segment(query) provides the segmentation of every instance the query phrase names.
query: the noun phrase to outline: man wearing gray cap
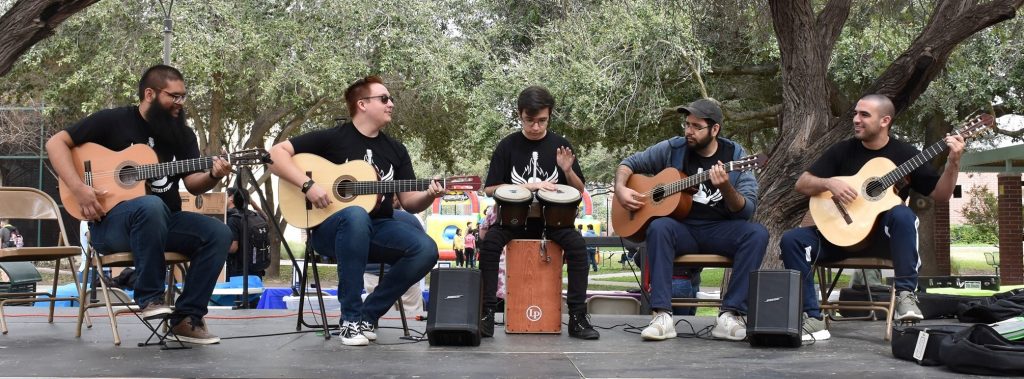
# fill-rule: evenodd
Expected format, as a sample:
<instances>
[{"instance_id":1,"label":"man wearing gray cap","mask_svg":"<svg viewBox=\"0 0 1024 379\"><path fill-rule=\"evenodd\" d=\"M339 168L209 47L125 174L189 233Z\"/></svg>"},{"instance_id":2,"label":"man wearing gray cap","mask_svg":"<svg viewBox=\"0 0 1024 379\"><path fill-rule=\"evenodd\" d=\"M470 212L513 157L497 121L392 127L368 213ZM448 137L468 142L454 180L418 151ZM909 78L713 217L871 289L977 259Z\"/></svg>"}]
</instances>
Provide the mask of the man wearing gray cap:
<instances>
[{"instance_id":1,"label":"man wearing gray cap","mask_svg":"<svg viewBox=\"0 0 1024 379\"><path fill-rule=\"evenodd\" d=\"M661 217L652 220L646 230L647 251L650 270L650 302L654 317L640 335L646 340L663 340L677 336L672 317L671 288L674 258L689 253L714 253L733 259L733 272L712 335L717 338L738 341L746 338L745 315L749 273L755 271L762 262L769 236L764 226L750 221L756 206L758 185L751 171L726 173L723 163L735 160L746 155L742 145L720 136L723 114L718 104L708 99L700 99L677 109L684 117L682 124L684 137L676 136L656 144L623 160L616 172L615 200L627 210L634 211L644 207L650 198L625 185L632 174L654 175L671 166L690 176L709 170L710 179L700 184L692 198L693 202L689 215L684 219Z\"/></svg>"}]
</instances>

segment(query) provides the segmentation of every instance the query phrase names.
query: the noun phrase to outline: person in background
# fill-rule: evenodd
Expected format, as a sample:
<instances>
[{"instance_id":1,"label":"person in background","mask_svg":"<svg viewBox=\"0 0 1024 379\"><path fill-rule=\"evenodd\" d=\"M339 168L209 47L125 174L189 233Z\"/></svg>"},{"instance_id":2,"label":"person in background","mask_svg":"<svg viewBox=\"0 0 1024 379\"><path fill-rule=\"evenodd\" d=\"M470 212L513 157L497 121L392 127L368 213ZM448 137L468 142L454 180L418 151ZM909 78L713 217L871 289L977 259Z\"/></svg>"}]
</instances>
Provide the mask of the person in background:
<instances>
[{"instance_id":1,"label":"person in background","mask_svg":"<svg viewBox=\"0 0 1024 379\"><path fill-rule=\"evenodd\" d=\"M464 257L465 243L464 238L462 235L461 229L457 228L455 230L455 234L453 238L453 250L455 251L456 259L456 267L465 267L465 255Z\"/></svg>"},{"instance_id":2,"label":"person in background","mask_svg":"<svg viewBox=\"0 0 1024 379\"><path fill-rule=\"evenodd\" d=\"M469 268L475 268L476 256L476 251L475 251L477 235L477 230L472 228L472 223L468 221L466 226L467 232L465 236L465 251L464 251L468 269Z\"/></svg>"},{"instance_id":3,"label":"person in background","mask_svg":"<svg viewBox=\"0 0 1024 379\"><path fill-rule=\"evenodd\" d=\"M598 272L597 257L598 251L596 247L589 247L588 245L587 249L588 259L591 266L594 272ZM593 237L597 236L592 224L588 224L586 231L581 234L585 237Z\"/></svg>"}]
</instances>

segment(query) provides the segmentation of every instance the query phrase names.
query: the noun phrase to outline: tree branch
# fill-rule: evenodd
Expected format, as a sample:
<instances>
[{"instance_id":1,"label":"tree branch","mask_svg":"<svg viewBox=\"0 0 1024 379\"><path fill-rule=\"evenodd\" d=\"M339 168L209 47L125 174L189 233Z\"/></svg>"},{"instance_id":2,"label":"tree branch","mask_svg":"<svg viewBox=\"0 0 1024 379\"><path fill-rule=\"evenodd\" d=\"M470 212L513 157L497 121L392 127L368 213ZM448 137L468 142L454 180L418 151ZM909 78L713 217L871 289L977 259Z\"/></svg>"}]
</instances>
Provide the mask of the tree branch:
<instances>
[{"instance_id":1,"label":"tree branch","mask_svg":"<svg viewBox=\"0 0 1024 379\"><path fill-rule=\"evenodd\" d=\"M708 74L713 75L727 76L730 75L749 75L770 76L778 74L779 70L779 66L777 62L771 63L756 65L744 65L722 66L712 67L712 71Z\"/></svg>"},{"instance_id":2,"label":"tree branch","mask_svg":"<svg viewBox=\"0 0 1024 379\"><path fill-rule=\"evenodd\" d=\"M99 0L50 0L46 1L32 0L18 0L0 19L0 76L5 75L13 66L19 57L40 41L54 34L55 29L68 18L97 2Z\"/></svg>"},{"instance_id":3,"label":"tree branch","mask_svg":"<svg viewBox=\"0 0 1024 379\"><path fill-rule=\"evenodd\" d=\"M774 104L762 109L739 112L725 112L725 119L730 122L754 120L756 119L777 118L783 109L782 104Z\"/></svg>"}]
</instances>

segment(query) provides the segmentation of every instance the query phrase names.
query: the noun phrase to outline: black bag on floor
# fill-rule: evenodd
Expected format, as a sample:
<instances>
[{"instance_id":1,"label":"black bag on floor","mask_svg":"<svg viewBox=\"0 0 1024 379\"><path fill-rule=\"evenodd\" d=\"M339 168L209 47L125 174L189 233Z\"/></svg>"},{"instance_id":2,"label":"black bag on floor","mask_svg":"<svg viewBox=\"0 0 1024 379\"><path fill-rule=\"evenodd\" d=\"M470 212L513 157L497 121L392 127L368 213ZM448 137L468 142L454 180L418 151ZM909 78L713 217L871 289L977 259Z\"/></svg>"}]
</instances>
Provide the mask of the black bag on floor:
<instances>
[{"instance_id":1,"label":"black bag on floor","mask_svg":"<svg viewBox=\"0 0 1024 379\"><path fill-rule=\"evenodd\" d=\"M956 333L941 344L940 351L941 359L949 369L957 372L982 375L1024 376L1024 342L1007 340L987 324L976 324L960 332Z\"/></svg>"},{"instance_id":2,"label":"black bag on floor","mask_svg":"<svg viewBox=\"0 0 1024 379\"><path fill-rule=\"evenodd\" d=\"M938 366L943 364L940 354L940 345L954 334L968 328L970 325L929 325L900 328L894 328L891 343L892 353L895 358L916 362L923 366ZM927 339L922 348L920 360L914 355L917 350L922 331L927 333Z\"/></svg>"},{"instance_id":3,"label":"black bag on floor","mask_svg":"<svg viewBox=\"0 0 1024 379\"><path fill-rule=\"evenodd\" d=\"M1024 288L998 293L988 298L984 298L975 300L962 302L958 307L958 318L960 322L979 323L994 323L1014 317L1024 315Z\"/></svg>"}]
</instances>

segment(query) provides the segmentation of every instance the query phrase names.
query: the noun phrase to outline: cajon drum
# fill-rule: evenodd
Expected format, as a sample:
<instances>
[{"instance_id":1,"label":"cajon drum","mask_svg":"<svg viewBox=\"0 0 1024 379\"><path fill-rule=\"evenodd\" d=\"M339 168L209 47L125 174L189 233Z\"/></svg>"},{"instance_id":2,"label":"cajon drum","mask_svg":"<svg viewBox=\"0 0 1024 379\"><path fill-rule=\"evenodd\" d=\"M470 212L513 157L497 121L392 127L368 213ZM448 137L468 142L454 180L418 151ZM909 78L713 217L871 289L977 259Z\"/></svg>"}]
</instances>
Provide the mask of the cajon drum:
<instances>
[{"instance_id":1,"label":"cajon drum","mask_svg":"<svg viewBox=\"0 0 1024 379\"><path fill-rule=\"evenodd\" d=\"M505 325L506 333L561 333L562 279L563 251L560 246L551 241L515 239L509 242L506 248L506 286Z\"/></svg>"}]
</instances>

